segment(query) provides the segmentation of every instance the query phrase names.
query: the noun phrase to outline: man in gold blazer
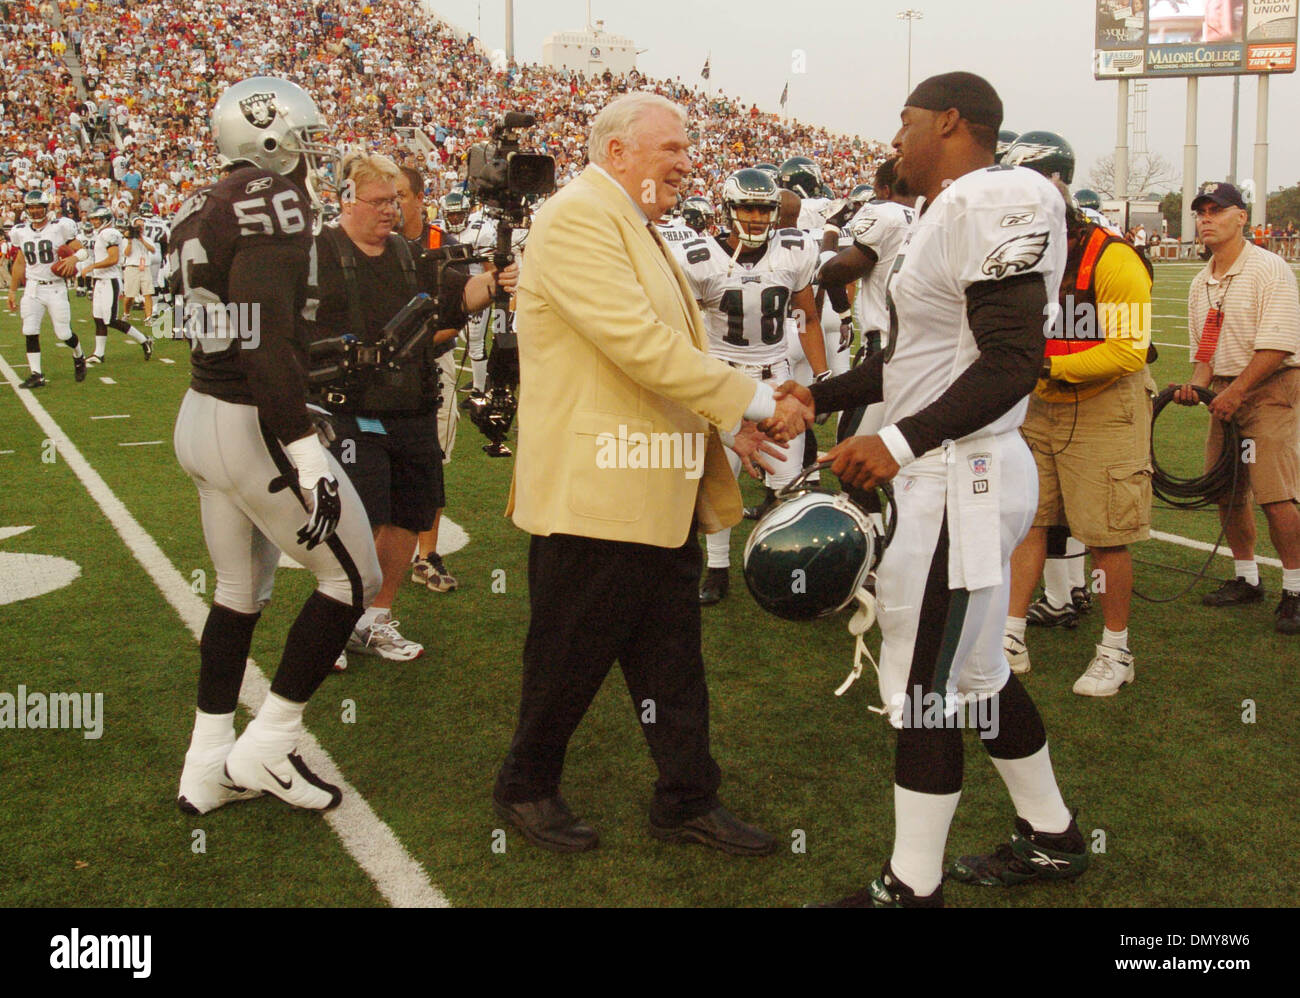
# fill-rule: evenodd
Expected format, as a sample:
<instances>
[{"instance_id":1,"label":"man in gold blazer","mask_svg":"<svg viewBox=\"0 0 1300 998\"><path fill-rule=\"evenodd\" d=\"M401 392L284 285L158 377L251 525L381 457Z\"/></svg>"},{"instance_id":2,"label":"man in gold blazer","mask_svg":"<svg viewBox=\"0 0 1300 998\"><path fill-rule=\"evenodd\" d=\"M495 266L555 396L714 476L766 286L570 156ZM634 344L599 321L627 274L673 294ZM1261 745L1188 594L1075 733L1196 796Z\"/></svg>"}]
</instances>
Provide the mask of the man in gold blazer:
<instances>
[{"instance_id":1,"label":"man in gold blazer","mask_svg":"<svg viewBox=\"0 0 1300 998\"><path fill-rule=\"evenodd\" d=\"M694 528L715 531L741 520L742 500L724 453L723 438L749 463L770 447L751 425L774 412L771 390L707 354L705 322L682 274L652 225L674 203L690 165L684 111L663 97L637 92L612 102L595 118L588 144L589 167L543 206L533 222L517 294L520 370L519 445L508 515L532 536L529 559L530 624L523 655L523 688L518 726L493 792L495 811L541 848L577 853L597 846L598 832L571 812L558 792L567 743L617 658L659 773L650 814L650 833L664 841L701 843L736 854L768 854L776 846L772 836L735 818L717 800L720 771L709 750L708 709L696 592L702 562Z\"/></svg>"}]
</instances>

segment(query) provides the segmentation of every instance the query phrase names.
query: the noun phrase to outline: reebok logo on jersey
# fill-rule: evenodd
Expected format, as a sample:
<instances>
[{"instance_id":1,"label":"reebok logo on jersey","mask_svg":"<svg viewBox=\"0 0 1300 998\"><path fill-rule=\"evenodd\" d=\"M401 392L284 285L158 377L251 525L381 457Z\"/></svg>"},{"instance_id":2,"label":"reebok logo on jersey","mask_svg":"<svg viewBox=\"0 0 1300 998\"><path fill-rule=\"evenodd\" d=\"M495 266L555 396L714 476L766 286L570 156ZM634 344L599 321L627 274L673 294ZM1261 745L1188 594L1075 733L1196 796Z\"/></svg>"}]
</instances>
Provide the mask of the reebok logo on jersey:
<instances>
[{"instance_id":1,"label":"reebok logo on jersey","mask_svg":"<svg viewBox=\"0 0 1300 998\"><path fill-rule=\"evenodd\" d=\"M1043 259L1050 237L1049 231L1034 233L1028 233L1008 239L993 250L984 260L980 269L982 273L996 280L1012 275L1029 272Z\"/></svg>"},{"instance_id":2,"label":"reebok logo on jersey","mask_svg":"<svg viewBox=\"0 0 1300 998\"><path fill-rule=\"evenodd\" d=\"M1010 213L1002 218L1000 226L1004 228L1027 224L1033 221L1037 214L1032 211Z\"/></svg>"},{"instance_id":3,"label":"reebok logo on jersey","mask_svg":"<svg viewBox=\"0 0 1300 998\"><path fill-rule=\"evenodd\" d=\"M273 184L273 178L269 177L263 177L251 181L245 186L245 194L253 194L267 189Z\"/></svg>"}]
</instances>

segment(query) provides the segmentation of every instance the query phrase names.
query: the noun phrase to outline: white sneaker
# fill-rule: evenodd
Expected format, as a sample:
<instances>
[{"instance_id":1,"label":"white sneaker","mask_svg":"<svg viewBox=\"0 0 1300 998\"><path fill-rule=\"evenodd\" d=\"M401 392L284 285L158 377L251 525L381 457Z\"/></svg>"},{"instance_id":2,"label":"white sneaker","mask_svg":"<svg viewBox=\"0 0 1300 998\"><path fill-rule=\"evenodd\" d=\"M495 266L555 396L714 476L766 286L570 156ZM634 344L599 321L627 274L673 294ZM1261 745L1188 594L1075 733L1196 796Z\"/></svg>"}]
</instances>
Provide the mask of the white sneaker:
<instances>
[{"instance_id":1,"label":"white sneaker","mask_svg":"<svg viewBox=\"0 0 1300 998\"><path fill-rule=\"evenodd\" d=\"M392 661L409 661L421 655L424 650L423 646L415 642L403 638L397 630L397 621L392 620L388 613L384 612L367 628L357 627L348 641L347 649L361 654L378 656Z\"/></svg>"},{"instance_id":2,"label":"white sneaker","mask_svg":"<svg viewBox=\"0 0 1300 998\"><path fill-rule=\"evenodd\" d=\"M266 792L295 807L314 810L328 810L340 804L342 794L338 787L327 783L311 771L296 751L284 755L263 754L255 739L248 737L246 732L236 743L225 763L225 772L231 781L248 788Z\"/></svg>"},{"instance_id":3,"label":"white sneaker","mask_svg":"<svg viewBox=\"0 0 1300 998\"><path fill-rule=\"evenodd\" d=\"M251 789L238 785L225 774L224 766L235 742L233 734L230 741L224 745L204 750L191 749L187 751L178 794L178 808L188 814L205 814L233 801L244 800L262 796L261 790Z\"/></svg>"},{"instance_id":4,"label":"white sneaker","mask_svg":"<svg viewBox=\"0 0 1300 998\"><path fill-rule=\"evenodd\" d=\"M1134 656L1127 649L1117 649L1096 645L1096 654L1085 673L1074 683L1073 692L1085 696L1103 697L1112 696L1125 684L1133 682L1135 677Z\"/></svg>"},{"instance_id":5,"label":"white sneaker","mask_svg":"<svg viewBox=\"0 0 1300 998\"><path fill-rule=\"evenodd\" d=\"M1028 674L1031 670L1030 661L1026 643L1012 634L1004 633L1003 649L1012 673L1019 675Z\"/></svg>"},{"instance_id":6,"label":"white sneaker","mask_svg":"<svg viewBox=\"0 0 1300 998\"><path fill-rule=\"evenodd\" d=\"M346 671L348 663L347 658L346 649L340 652L333 667L333 671L338 672Z\"/></svg>"}]
</instances>

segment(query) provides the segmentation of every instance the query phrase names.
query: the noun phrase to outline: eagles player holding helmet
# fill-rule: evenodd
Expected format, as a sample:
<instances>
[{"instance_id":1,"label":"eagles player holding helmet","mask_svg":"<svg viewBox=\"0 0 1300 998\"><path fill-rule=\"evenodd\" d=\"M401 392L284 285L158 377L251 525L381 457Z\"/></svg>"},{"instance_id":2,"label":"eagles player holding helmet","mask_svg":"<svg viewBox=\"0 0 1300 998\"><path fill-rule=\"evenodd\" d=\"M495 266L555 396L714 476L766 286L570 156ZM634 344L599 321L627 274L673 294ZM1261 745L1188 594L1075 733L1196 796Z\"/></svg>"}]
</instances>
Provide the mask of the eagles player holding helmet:
<instances>
[{"instance_id":1,"label":"eagles player holding helmet","mask_svg":"<svg viewBox=\"0 0 1300 998\"><path fill-rule=\"evenodd\" d=\"M806 320L816 314L811 280L816 267L816 250L798 229L775 230L781 195L769 176L756 169L741 169L727 178L722 189L723 219L728 228L726 236L692 239L672 248L707 319L710 353L759 381L779 386L790 378L784 327L788 309L801 316L799 337L817 376L827 369L820 327ZM707 572L699 594L701 603L711 605L725 597L729 589L730 529L707 535ZM803 468L803 445L799 439L782 458L776 459L768 477L769 488L780 488L792 481ZM740 472L741 460L730 448L727 454L734 474Z\"/></svg>"},{"instance_id":2,"label":"eagles player holding helmet","mask_svg":"<svg viewBox=\"0 0 1300 998\"><path fill-rule=\"evenodd\" d=\"M876 573L883 649L879 672L882 697L898 732L894 793L896 825L893 853L879 878L835 906L941 907L944 845L962 787L963 734L954 717L963 700L978 699L982 741L1012 797L1017 816L1010 842L989 855L961 858L949 868L948 877L965 883L1008 886L1036 879L1069 879L1086 871L1089 850L1055 782L1042 719L1002 653L1001 630L1009 599L1009 557L1028 531L1036 508L1037 476L1033 459L1018 431L1043 358L1043 322L1055 300L1067 257L1064 204L1052 184L1031 170L992 165L1003 105L989 82L962 71L928 78L909 95L895 139L899 176L923 202L889 280L890 346L845 375L806 389L790 385L769 428L781 438L800 431L811 415L884 400L883 428L875 435L852 437L829 451L834 471L848 487L870 488L893 479L897 529ZM918 712L928 696L942 698L944 719L922 718Z\"/></svg>"},{"instance_id":3,"label":"eagles player holding helmet","mask_svg":"<svg viewBox=\"0 0 1300 998\"><path fill-rule=\"evenodd\" d=\"M24 195L23 204L27 220L10 228L8 240L16 249L10 280L7 303L10 311L17 309L16 290L23 288L20 312L30 374L19 387L29 389L43 387L46 383L42 370L39 336L44 314L49 313L56 336L72 348L75 380L81 383L85 379L86 361L78 339L71 329L66 277L71 276L67 268L75 268L75 261L67 259L68 254L79 252L84 257L75 222L67 218L51 218L50 196L43 191L31 190Z\"/></svg>"},{"instance_id":4,"label":"eagles player holding helmet","mask_svg":"<svg viewBox=\"0 0 1300 998\"><path fill-rule=\"evenodd\" d=\"M173 219L169 259L172 285L202 328L189 328L193 379L179 411L173 439L178 460L197 485L205 540L217 573L215 597L201 639L197 713L181 779L178 804L187 813L205 813L232 801L269 793L296 807L321 810L338 805L341 792L312 773L296 752L306 702L331 670L363 610L380 586L380 572L367 516L355 489L319 439L305 400L305 347L298 326L314 261L313 214L321 208L316 189L322 167L335 157L315 104L305 91L282 78L254 77L229 86L212 109L211 128L225 176L187 199ZM254 627L269 600L281 550L316 574L318 585L291 626L266 702L236 742L234 715ZM239 304L257 319L250 329L228 329L225 306Z\"/></svg>"}]
</instances>

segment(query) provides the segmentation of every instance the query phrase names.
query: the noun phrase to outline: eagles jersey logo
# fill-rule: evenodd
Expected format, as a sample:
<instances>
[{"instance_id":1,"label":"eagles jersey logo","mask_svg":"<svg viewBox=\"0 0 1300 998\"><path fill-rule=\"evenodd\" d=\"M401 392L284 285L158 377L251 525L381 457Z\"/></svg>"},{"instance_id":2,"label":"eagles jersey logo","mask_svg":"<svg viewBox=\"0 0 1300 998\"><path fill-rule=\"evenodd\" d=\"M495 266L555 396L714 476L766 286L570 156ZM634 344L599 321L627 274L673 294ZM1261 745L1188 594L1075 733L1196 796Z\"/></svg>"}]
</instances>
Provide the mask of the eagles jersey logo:
<instances>
[{"instance_id":1,"label":"eagles jersey logo","mask_svg":"<svg viewBox=\"0 0 1300 998\"><path fill-rule=\"evenodd\" d=\"M873 216L865 216L860 218L850 226L850 233L856 241L863 241L866 236L875 225L878 219Z\"/></svg>"},{"instance_id":2,"label":"eagles jersey logo","mask_svg":"<svg viewBox=\"0 0 1300 998\"><path fill-rule=\"evenodd\" d=\"M1042 259L1045 254L1049 240L1049 233L1045 231L1037 233L1028 233L1008 239L993 250L984 260L980 269L982 273L996 280L1000 280L1007 276L1024 273L1033 269Z\"/></svg>"},{"instance_id":3,"label":"eagles jersey logo","mask_svg":"<svg viewBox=\"0 0 1300 998\"><path fill-rule=\"evenodd\" d=\"M239 107L246 120L256 128L267 128L276 117L275 94L270 92L255 93L239 102Z\"/></svg>"}]
</instances>

